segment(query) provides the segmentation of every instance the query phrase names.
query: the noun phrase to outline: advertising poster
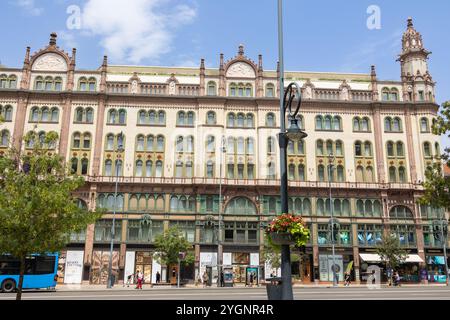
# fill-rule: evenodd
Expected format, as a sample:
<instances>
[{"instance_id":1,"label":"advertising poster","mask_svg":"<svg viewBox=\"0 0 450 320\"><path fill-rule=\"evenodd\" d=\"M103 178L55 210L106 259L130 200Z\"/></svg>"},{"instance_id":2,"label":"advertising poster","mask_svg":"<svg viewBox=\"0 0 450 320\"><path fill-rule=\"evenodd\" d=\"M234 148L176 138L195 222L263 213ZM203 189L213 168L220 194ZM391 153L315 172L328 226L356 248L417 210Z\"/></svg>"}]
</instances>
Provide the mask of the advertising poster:
<instances>
[{"instance_id":1,"label":"advertising poster","mask_svg":"<svg viewBox=\"0 0 450 320\"><path fill-rule=\"evenodd\" d=\"M134 275L135 254L135 252L133 251L127 251L126 253L125 264L124 277L124 281L126 284L129 275ZM132 284L134 280L134 277L132 277Z\"/></svg>"},{"instance_id":2,"label":"advertising poster","mask_svg":"<svg viewBox=\"0 0 450 320\"><path fill-rule=\"evenodd\" d=\"M328 256L326 255L319 255L319 265L320 281L329 281L328 274Z\"/></svg>"},{"instance_id":3,"label":"advertising poster","mask_svg":"<svg viewBox=\"0 0 450 320\"><path fill-rule=\"evenodd\" d=\"M250 265L253 266L259 266L260 262L259 264L259 253L251 253L250 256Z\"/></svg>"},{"instance_id":4,"label":"advertising poster","mask_svg":"<svg viewBox=\"0 0 450 320\"><path fill-rule=\"evenodd\" d=\"M232 264L232 254L230 253L223 253L223 265L227 266L231 266Z\"/></svg>"},{"instance_id":5,"label":"advertising poster","mask_svg":"<svg viewBox=\"0 0 450 320\"><path fill-rule=\"evenodd\" d=\"M65 273L64 284L81 284L82 280L83 262L84 255L84 251L67 251L66 258Z\"/></svg>"}]
</instances>

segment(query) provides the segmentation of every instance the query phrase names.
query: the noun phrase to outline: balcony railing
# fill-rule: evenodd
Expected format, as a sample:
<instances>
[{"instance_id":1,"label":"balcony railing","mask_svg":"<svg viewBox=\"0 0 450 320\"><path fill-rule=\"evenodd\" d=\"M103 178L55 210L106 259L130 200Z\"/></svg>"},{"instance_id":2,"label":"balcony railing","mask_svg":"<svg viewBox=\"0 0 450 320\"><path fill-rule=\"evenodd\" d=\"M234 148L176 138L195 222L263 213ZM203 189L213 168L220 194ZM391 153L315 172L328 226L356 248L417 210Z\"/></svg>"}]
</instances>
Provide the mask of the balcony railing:
<instances>
[{"instance_id":1,"label":"balcony railing","mask_svg":"<svg viewBox=\"0 0 450 320\"><path fill-rule=\"evenodd\" d=\"M223 185L258 186L276 187L280 185L280 179L253 179L203 178L199 177L195 178L156 177L142 177L122 176L117 178L119 183L124 184L136 184L187 185L219 185L221 181ZM332 182L330 186L334 189L379 189L423 190L422 185L410 183L375 183L353 182ZM307 188L329 188L329 182L307 181L308 182L290 181L288 183L290 187ZM92 183L116 183L116 177L112 176L88 176L85 181Z\"/></svg>"}]
</instances>

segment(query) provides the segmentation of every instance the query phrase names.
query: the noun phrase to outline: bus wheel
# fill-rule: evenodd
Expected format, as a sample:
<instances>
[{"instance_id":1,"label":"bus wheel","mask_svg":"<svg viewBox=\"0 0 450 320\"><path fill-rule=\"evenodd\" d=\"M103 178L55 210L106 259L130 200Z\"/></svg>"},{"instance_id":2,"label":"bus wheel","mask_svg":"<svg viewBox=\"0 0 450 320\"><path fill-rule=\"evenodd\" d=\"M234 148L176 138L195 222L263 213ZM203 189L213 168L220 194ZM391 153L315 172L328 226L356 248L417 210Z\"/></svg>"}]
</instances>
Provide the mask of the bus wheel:
<instances>
[{"instance_id":1,"label":"bus wheel","mask_svg":"<svg viewBox=\"0 0 450 320\"><path fill-rule=\"evenodd\" d=\"M14 280L10 279L8 279L2 282L1 288L2 292L9 293L13 292L16 288L16 284Z\"/></svg>"}]
</instances>

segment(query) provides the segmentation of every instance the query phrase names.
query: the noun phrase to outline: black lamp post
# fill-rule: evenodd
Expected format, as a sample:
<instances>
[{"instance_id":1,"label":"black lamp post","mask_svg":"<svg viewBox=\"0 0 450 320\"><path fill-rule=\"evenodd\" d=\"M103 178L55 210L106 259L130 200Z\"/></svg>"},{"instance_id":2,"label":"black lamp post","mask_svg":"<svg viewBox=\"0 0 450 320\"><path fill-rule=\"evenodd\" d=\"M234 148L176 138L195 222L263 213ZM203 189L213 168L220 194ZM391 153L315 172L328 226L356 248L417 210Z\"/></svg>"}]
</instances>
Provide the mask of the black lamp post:
<instances>
[{"instance_id":1,"label":"black lamp post","mask_svg":"<svg viewBox=\"0 0 450 320\"><path fill-rule=\"evenodd\" d=\"M296 116L298 114L301 104L300 87L295 83L291 83L281 97L280 106L280 131L279 135L280 159L281 187L280 185L281 207L282 213L288 213L288 189L287 166L287 148L289 140L296 142L301 140L307 137L307 134L299 128ZM281 245L281 267L282 289L282 300L293 300L292 281L290 254L290 249L289 245ZM285 123L287 110L290 123L290 127L286 130L286 126ZM296 108L293 112L292 107L294 100L297 100ZM281 95L284 90L280 90ZM294 93L294 86L296 90Z\"/></svg>"}]
</instances>

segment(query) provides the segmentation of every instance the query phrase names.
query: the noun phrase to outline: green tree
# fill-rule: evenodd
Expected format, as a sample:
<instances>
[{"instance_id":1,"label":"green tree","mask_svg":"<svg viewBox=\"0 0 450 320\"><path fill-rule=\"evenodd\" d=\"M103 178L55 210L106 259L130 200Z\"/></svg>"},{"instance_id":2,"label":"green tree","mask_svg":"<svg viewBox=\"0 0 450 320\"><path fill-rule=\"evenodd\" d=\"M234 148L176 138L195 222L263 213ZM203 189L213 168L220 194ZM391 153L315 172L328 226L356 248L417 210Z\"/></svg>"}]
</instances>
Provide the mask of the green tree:
<instances>
[{"instance_id":1,"label":"green tree","mask_svg":"<svg viewBox=\"0 0 450 320\"><path fill-rule=\"evenodd\" d=\"M401 264L405 261L408 255L406 251L400 245L399 241L395 235L391 234L387 235L383 235L381 243L377 244L376 251L380 257L383 263L385 264L386 270L391 269L395 269ZM392 272L389 278L389 282L392 283Z\"/></svg>"},{"instance_id":2,"label":"green tree","mask_svg":"<svg viewBox=\"0 0 450 320\"><path fill-rule=\"evenodd\" d=\"M70 234L84 230L88 224L94 223L102 213L91 212L79 207L72 193L84 185L84 178L71 175L64 158L54 152L58 138L57 133L52 132L40 137L34 132L32 132L23 139L29 148L22 152L12 147L0 159L0 254L9 254L20 260L20 274L16 299L21 300L26 258L33 254L44 254L58 252L63 249L70 240Z\"/></svg>"},{"instance_id":3,"label":"green tree","mask_svg":"<svg viewBox=\"0 0 450 320\"><path fill-rule=\"evenodd\" d=\"M176 227L171 227L162 234L156 236L155 241L156 252L155 257L160 263L169 267L174 265L178 265L179 262L184 265L188 265L193 263L195 259L192 252L193 246L190 242L186 240L182 232ZM184 253L186 254L185 258L181 261L179 261L179 253Z\"/></svg>"}]
</instances>

